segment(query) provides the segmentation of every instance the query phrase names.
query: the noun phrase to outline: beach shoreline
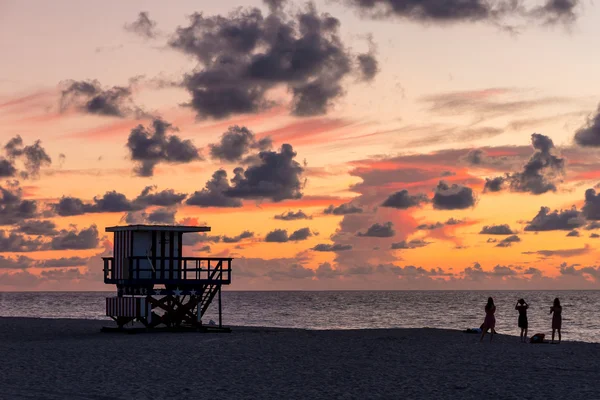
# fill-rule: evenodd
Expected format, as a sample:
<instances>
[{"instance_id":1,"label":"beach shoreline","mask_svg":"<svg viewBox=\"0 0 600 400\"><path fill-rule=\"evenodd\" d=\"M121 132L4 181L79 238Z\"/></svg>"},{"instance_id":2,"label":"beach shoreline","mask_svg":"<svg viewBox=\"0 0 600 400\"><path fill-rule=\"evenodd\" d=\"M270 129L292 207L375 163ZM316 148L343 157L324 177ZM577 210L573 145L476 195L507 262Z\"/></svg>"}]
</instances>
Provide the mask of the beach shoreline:
<instances>
[{"instance_id":1,"label":"beach shoreline","mask_svg":"<svg viewBox=\"0 0 600 400\"><path fill-rule=\"evenodd\" d=\"M329 330L259 327L232 327L232 333L200 333L122 334L100 333L101 326L111 326L111 321L93 320L0 317L0 354L4 355L0 368L1 399L180 399L204 397L245 399L308 398L464 398L589 398L597 395L596 380L600 362L600 344L564 341L561 345L536 345L519 343L519 336L495 335L491 344L488 335L480 344L479 335L433 328Z\"/></svg>"}]
</instances>

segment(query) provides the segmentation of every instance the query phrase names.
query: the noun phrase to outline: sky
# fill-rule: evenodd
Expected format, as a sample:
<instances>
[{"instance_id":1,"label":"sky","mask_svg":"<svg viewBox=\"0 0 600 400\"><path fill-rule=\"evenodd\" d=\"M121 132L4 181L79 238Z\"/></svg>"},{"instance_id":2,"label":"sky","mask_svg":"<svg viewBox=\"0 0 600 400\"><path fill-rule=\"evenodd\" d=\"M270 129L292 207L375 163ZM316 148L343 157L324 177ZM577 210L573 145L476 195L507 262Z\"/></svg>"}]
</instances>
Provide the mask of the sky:
<instances>
[{"instance_id":1,"label":"sky","mask_svg":"<svg viewBox=\"0 0 600 400\"><path fill-rule=\"evenodd\" d=\"M102 280L102 257L112 255L112 234L104 232L107 226L131 224L210 225L211 234L186 234L185 256L233 257L232 290L600 289L600 135L598 53L594 51L600 31L600 9L593 2L577 0L525 0L514 2L471 0L332 0L310 3L276 0L246 2L160 1L0 1L0 218L0 290L111 290Z\"/></svg>"}]
</instances>

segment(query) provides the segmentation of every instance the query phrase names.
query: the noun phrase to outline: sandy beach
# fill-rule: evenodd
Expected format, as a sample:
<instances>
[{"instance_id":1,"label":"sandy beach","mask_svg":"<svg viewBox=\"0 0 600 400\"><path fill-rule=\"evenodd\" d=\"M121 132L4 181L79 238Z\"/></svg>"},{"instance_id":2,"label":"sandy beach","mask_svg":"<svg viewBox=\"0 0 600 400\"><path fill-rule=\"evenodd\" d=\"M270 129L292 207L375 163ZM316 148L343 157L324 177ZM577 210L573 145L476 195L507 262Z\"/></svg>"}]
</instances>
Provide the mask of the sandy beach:
<instances>
[{"instance_id":1,"label":"sandy beach","mask_svg":"<svg viewBox=\"0 0 600 400\"><path fill-rule=\"evenodd\" d=\"M185 333L123 334L101 333L99 327L111 324L104 321L0 318L0 399L192 399L206 397L221 399L246 399L334 398L339 399L394 398L423 399L460 398L464 399L497 398L508 399L599 398L600 390L597 380L600 363L600 345L565 341L559 345L520 344L518 337L497 335L492 343L480 343L477 335L448 330L426 329L388 329L341 331L319 331L267 328L234 328L232 333Z\"/></svg>"}]
</instances>

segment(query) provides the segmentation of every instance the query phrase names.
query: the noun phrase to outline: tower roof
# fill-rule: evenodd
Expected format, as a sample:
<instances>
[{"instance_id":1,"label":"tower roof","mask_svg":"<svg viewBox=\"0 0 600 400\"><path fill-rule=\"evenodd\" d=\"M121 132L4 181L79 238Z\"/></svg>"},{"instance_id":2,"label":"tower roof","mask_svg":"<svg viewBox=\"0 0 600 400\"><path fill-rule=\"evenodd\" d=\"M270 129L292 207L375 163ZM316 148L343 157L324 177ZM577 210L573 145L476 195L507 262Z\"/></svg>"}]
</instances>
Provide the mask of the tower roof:
<instances>
[{"instance_id":1,"label":"tower roof","mask_svg":"<svg viewBox=\"0 0 600 400\"><path fill-rule=\"evenodd\" d=\"M189 232L207 232L211 231L211 228L207 226L191 226L169 225L138 225L130 225L107 227L105 229L106 232L133 231L157 231L180 232L184 233Z\"/></svg>"}]
</instances>

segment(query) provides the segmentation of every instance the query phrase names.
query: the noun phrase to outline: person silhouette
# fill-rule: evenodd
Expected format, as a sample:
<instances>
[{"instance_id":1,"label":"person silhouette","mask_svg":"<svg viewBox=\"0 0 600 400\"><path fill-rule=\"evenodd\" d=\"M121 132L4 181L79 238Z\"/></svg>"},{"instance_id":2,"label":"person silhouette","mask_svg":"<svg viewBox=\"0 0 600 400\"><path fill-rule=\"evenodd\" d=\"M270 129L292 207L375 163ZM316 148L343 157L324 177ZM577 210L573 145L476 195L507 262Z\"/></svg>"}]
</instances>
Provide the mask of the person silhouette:
<instances>
[{"instance_id":1,"label":"person silhouette","mask_svg":"<svg viewBox=\"0 0 600 400\"><path fill-rule=\"evenodd\" d=\"M489 297L485 309L486 314L482 328L482 332L480 342L484 339L483 338L488 330L489 329L491 330L490 335L490 342L492 341L495 330L495 318L494 314L496 310L493 299L492 297Z\"/></svg>"},{"instance_id":2,"label":"person silhouette","mask_svg":"<svg viewBox=\"0 0 600 400\"><path fill-rule=\"evenodd\" d=\"M552 339L551 343L554 343L555 333L558 330L558 343L560 344L561 340L561 336L562 314L562 307L559 298L555 298L553 305L550 309L550 314L553 314L552 321Z\"/></svg>"},{"instance_id":3,"label":"person silhouette","mask_svg":"<svg viewBox=\"0 0 600 400\"><path fill-rule=\"evenodd\" d=\"M518 323L518 327L521 328L520 337L521 342L526 342L527 338L528 324L527 313L528 305L522 297L518 301L514 309L519 312Z\"/></svg>"}]
</instances>

